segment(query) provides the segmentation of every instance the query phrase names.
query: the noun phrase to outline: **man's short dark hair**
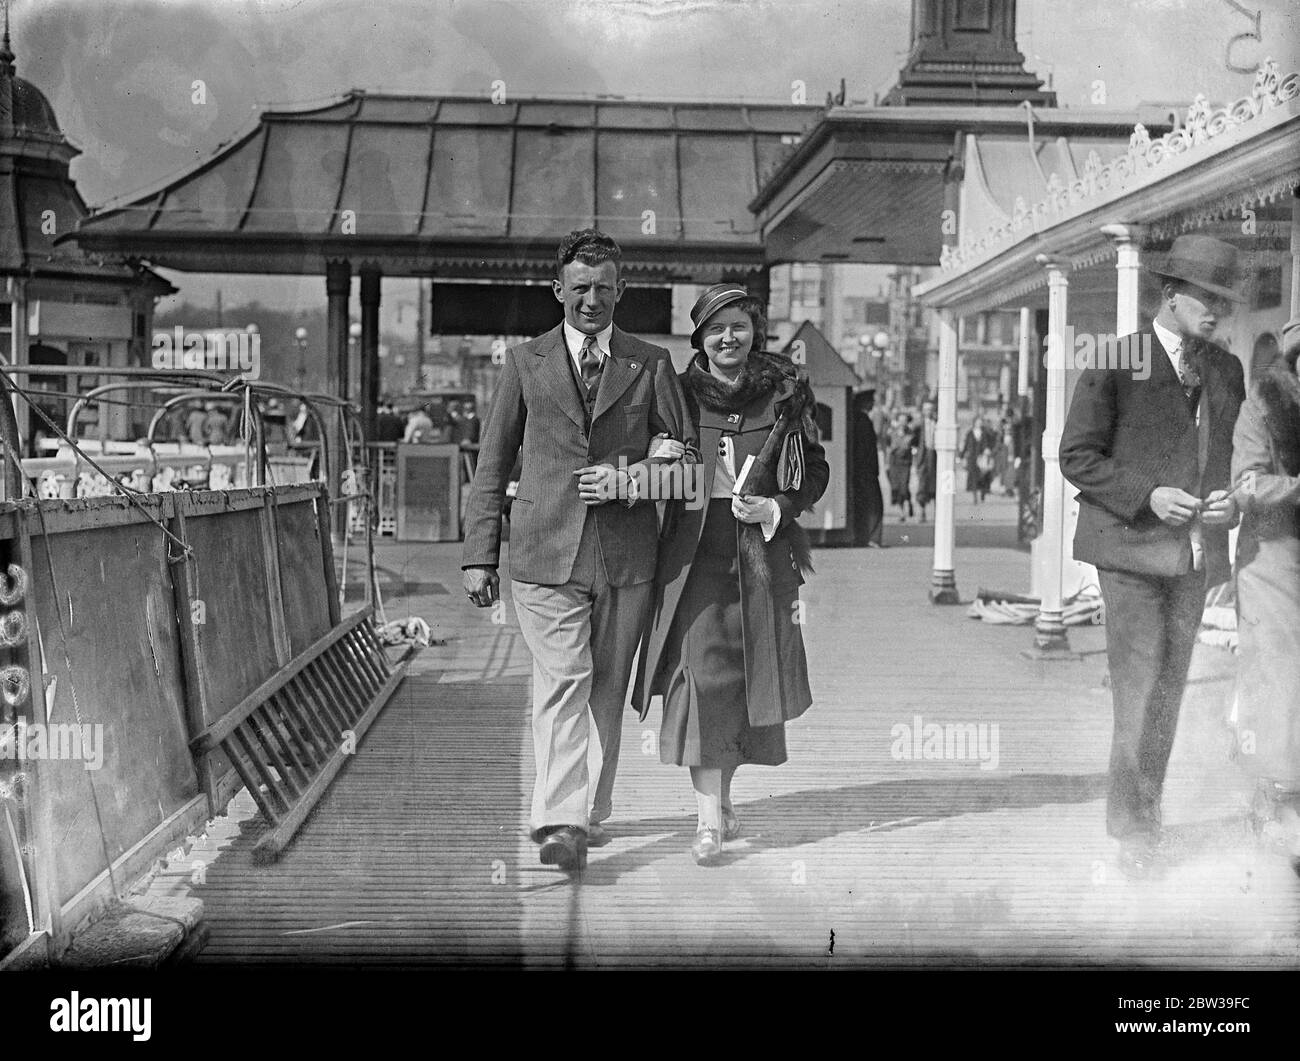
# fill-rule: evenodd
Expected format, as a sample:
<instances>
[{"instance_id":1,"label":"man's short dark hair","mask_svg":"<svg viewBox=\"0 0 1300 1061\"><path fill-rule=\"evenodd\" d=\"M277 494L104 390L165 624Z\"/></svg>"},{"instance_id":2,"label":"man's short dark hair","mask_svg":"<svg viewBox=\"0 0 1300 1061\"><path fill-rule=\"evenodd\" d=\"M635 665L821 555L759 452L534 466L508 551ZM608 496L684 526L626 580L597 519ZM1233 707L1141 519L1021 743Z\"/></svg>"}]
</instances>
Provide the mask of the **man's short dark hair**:
<instances>
[{"instance_id":1,"label":"man's short dark hair","mask_svg":"<svg viewBox=\"0 0 1300 1061\"><path fill-rule=\"evenodd\" d=\"M562 277L564 266L576 260L593 268L606 261L613 261L617 270L621 270L621 249L613 238L594 228L571 231L562 239L557 252L557 275Z\"/></svg>"}]
</instances>

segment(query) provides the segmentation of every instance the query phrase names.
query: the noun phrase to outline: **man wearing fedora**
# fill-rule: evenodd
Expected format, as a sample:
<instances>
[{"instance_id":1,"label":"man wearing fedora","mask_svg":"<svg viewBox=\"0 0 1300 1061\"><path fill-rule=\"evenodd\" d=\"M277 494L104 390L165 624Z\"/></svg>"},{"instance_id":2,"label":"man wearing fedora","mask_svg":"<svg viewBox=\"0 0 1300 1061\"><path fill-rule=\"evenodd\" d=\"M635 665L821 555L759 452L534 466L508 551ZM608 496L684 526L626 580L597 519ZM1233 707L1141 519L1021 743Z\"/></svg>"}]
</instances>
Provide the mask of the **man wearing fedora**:
<instances>
[{"instance_id":1,"label":"man wearing fedora","mask_svg":"<svg viewBox=\"0 0 1300 1061\"><path fill-rule=\"evenodd\" d=\"M498 564L505 490L518 455L523 462L511 511L510 560L512 596L521 631L534 659L532 725L536 770L529 825L543 863L574 872L585 864L587 848L608 840L601 822L610 816L624 704L635 654L647 616L657 557L658 521L653 497L638 495L641 482L653 485L645 460L677 460L694 431L668 352L625 333L613 324L613 312L625 288L618 243L595 229L572 231L559 245L554 293L564 310L563 322L542 336L508 350L480 442L480 454L466 510L462 581L470 601L485 608L499 600ZM588 767L590 722L594 720L602 760L594 785Z\"/></svg>"},{"instance_id":2,"label":"man wearing fedora","mask_svg":"<svg viewBox=\"0 0 1300 1061\"><path fill-rule=\"evenodd\" d=\"M1151 351L1150 363L1135 371L1128 358L1098 358L1098 367L1085 368L1077 384L1060 444L1060 471L1081 493L1073 556L1097 567L1105 609L1108 659L1114 714L1107 808L1107 832L1120 842L1120 865L1129 876L1145 876L1152 868L1160 838L1160 799L1184 688L1207 589L1229 578L1228 531L1238 512L1229 493L1233 429L1245 393L1241 363L1211 339L1239 301L1237 253L1231 245L1207 235L1178 236L1168 254L1155 259L1149 268L1160 284L1159 309L1148 331L1119 340Z\"/></svg>"}]
</instances>

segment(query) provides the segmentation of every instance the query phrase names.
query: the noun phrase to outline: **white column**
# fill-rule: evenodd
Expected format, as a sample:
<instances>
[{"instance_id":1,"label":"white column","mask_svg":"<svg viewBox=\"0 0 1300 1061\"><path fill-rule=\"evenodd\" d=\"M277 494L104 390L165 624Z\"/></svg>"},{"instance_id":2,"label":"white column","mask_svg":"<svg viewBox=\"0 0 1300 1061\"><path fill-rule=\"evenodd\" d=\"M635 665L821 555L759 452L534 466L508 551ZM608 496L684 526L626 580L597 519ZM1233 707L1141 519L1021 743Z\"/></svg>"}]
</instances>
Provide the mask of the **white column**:
<instances>
[{"instance_id":1,"label":"white column","mask_svg":"<svg viewBox=\"0 0 1300 1061\"><path fill-rule=\"evenodd\" d=\"M1034 655L1069 656L1069 644L1063 617L1062 587L1065 508L1064 504L1065 484L1060 470L1059 451L1065 416L1066 362L1069 352L1065 344L1068 306L1069 262L1040 254L1036 260L1047 270L1049 286L1048 346L1045 420L1042 446L1044 465L1042 537L1040 543L1043 559L1040 610L1035 625Z\"/></svg>"},{"instance_id":2,"label":"white column","mask_svg":"<svg viewBox=\"0 0 1300 1061\"><path fill-rule=\"evenodd\" d=\"M1021 306L1019 313L1019 353L1016 397L1023 398L1031 393L1030 375L1031 335L1032 320L1030 306Z\"/></svg>"},{"instance_id":3,"label":"white column","mask_svg":"<svg viewBox=\"0 0 1300 1061\"><path fill-rule=\"evenodd\" d=\"M1290 310L1289 319L1293 319L1300 315L1300 198L1293 193L1292 204L1291 235L1290 245L1291 259L1291 279Z\"/></svg>"},{"instance_id":4,"label":"white column","mask_svg":"<svg viewBox=\"0 0 1300 1061\"><path fill-rule=\"evenodd\" d=\"M1105 226L1100 230L1116 244L1117 252L1116 336L1120 337L1136 333L1139 327L1140 253L1144 229L1142 225L1114 224Z\"/></svg>"},{"instance_id":5,"label":"white column","mask_svg":"<svg viewBox=\"0 0 1300 1061\"><path fill-rule=\"evenodd\" d=\"M959 598L955 581L954 558L954 518L955 478L954 467L957 431L956 416L956 399L958 344L957 321L953 310L944 308L939 311L939 373L936 439L937 467L934 554L930 600L936 604L958 604Z\"/></svg>"}]
</instances>

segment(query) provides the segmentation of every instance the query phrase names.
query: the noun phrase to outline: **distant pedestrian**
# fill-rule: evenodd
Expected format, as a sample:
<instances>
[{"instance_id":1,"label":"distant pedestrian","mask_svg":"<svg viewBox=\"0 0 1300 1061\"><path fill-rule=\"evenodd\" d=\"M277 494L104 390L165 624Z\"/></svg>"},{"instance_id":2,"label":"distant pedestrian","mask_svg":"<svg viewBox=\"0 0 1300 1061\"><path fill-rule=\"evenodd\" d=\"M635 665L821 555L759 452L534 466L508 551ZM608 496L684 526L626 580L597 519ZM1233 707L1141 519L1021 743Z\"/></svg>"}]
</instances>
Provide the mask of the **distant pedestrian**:
<instances>
[{"instance_id":1,"label":"distant pedestrian","mask_svg":"<svg viewBox=\"0 0 1300 1061\"><path fill-rule=\"evenodd\" d=\"M873 421L875 389L867 389L854 396L852 485L853 501L853 541L856 546L882 546L884 505L880 482L879 446Z\"/></svg>"},{"instance_id":2,"label":"distant pedestrian","mask_svg":"<svg viewBox=\"0 0 1300 1061\"><path fill-rule=\"evenodd\" d=\"M406 443L421 444L427 444L437 441L437 435L432 418L429 413L429 406L425 404L413 411L407 421L402 441Z\"/></svg>"},{"instance_id":3,"label":"distant pedestrian","mask_svg":"<svg viewBox=\"0 0 1300 1061\"><path fill-rule=\"evenodd\" d=\"M901 412L895 415L889 438L887 475L891 491L891 505L898 506L902 522L914 514L911 492L911 479L915 448L914 443L915 435L906 415Z\"/></svg>"},{"instance_id":4,"label":"distant pedestrian","mask_svg":"<svg viewBox=\"0 0 1300 1061\"><path fill-rule=\"evenodd\" d=\"M376 418L374 442L389 443L401 441L405 430L402 417L397 413L391 401L384 399L379 405Z\"/></svg>"},{"instance_id":5,"label":"distant pedestrian","mask_svg":"<svg viewBox=\"0 0 1300 1061\"><path fill-rule=\"evenodd\" d=\"M967 434L959 455L965 463L966 477L966 489L971 492L975 504L981 503L989 491L994 471L996 437L988 430L982 417L977 417Z\"/></svg>"},{"instance_id":6,"label":"distant pedestrian","mask_svg":"<svg viewBox=\"0 0 1300 1061\"><path fill-rule=\"evenodd\" d=\"M926 508L937 497L937 423L935 401L926 398L921 407L921 421L916 436L916 451L915 461L917 476L916 502L920 510L920 521L924 524L927 520Z\"/></svg>"},{"instance_id":7,"label":"distant pedestrian","mask_svg":"<svg viewBox=\"0 0 1300 1061\"><path fill-rule=\"evenodd\" d=\"M203 433L206 444L210 446L219 446L227 444L229 420L217 402L210 402L205 404L205 415L203 423Z\"/></svg>"},{"instance_id":8,"label":"distant pedestrian","mask_svg":"<svg viewBox=\"0 0 1300 1061\"><path fill-rule=\"evenodd\" d=\"M207 414L205 405L197 404L192 407L187 415L185 425L185 435L189 442L196 445L206 445L205 424Z\"/></svg>"}]
</instances>

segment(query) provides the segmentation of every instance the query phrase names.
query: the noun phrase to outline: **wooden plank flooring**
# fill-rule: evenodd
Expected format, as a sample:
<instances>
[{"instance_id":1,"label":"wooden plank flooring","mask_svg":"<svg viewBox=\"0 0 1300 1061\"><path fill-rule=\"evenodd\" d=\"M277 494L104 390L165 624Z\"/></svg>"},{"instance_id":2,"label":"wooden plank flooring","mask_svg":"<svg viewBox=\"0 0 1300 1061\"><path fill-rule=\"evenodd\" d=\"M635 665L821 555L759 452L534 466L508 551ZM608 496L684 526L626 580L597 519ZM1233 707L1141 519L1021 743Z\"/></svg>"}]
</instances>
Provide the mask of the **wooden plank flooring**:
<instances>
[{"instance_id":1,"label":"wooden plank flooring","mask_svg":"<svg viewBox=\"0 0 1300 1061\"><path fill-rule=\"evenodd\" d=\"M886 550L821 550L804 596L815 706L788 730L790 761L780 768L742 767L733 790L745 833L716 868L697 868L687 855L695 816L687 771L657 762L657 710L644 726L627 714L610 846L595 850L580 883L539 864L525 825L533 772L528 720L530 661L508 606L501 626L463 599L457 545L380 547L390 617L423 614L446 644L428 649L279 864L255 867L249 854L262 825L247 801L188 855L189 862L154 879L154 891L187 889L204 900L212 937L199 963L322 963L354 966L505 963L530 967L771 964L799 967L1038 964L1293 968L1300 964L1300 882L1282 860L1256 850L1243 825L1250 787L1228 759L1233 656L1198 645L1163 805L1173 853L1164 878L1136 884L1119 875L1104 827L1104 784L1111 722L1102 628L1073 628L1070 637L1082 660L1048 664L1023 660L1029 628L988 626L965 618L965 607L935 608L926 602L930 554L926 529L891 525ZM961 512L957 583L968 599L978 585L1028 589L1028 555L990 544L1014 539L1005 504ZM997 761L896 758L896 726L911 726L930 723L997 727ZM196 884L188 866L195 859L209 862Z\"/></svg>"}]
</instances>

